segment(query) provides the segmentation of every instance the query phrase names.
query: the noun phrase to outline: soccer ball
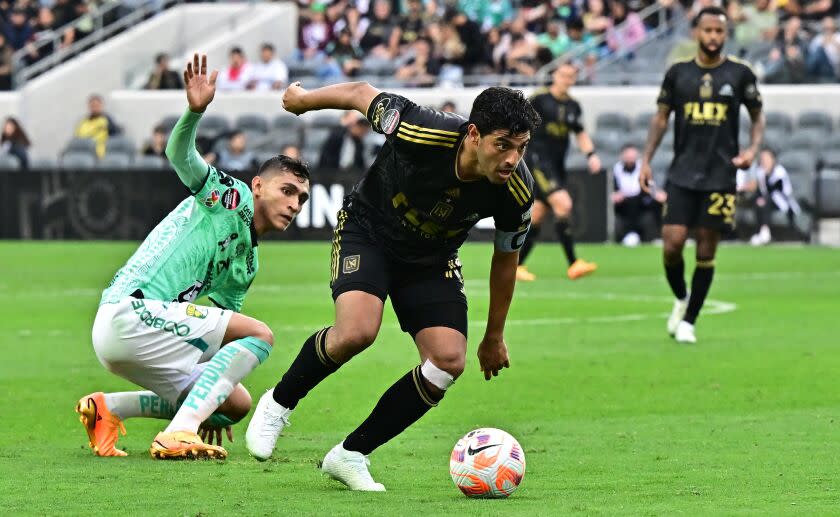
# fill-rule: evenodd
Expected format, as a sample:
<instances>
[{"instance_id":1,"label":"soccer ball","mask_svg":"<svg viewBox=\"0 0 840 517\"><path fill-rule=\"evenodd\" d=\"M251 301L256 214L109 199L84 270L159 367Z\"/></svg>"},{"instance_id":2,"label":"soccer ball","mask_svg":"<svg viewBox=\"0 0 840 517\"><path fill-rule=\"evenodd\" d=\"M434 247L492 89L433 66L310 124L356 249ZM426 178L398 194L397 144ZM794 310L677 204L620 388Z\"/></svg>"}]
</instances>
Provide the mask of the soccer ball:
<instances>
[{"instance_id":1,"label":"soccer ball","mask_svg":"<svg viewBox=\"0 0 840 517\"><path fill-rule=\"evenodd\" d=\"M483 428L471 431L457 442L450 457L450 472L453 482L467 497L484 498L506 498L515 491L523 479L526 465L524 452L518 441L505 431L493 428Z\"/></svg>"}]
</instances>

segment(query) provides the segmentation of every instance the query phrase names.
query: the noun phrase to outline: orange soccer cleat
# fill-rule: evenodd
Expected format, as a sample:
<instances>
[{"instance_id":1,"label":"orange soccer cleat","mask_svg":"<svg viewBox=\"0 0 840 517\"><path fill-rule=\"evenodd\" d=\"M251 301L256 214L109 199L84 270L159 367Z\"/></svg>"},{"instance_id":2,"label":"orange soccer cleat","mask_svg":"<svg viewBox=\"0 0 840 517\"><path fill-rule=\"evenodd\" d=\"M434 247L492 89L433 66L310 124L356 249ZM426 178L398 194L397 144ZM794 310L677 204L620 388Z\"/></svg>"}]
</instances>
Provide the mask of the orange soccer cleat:
<instances>
[{"instance_id":1,"label":"orange soccer cleat","mask_svg":"<svg viewBox=\"0 0 840 517\"><path fill-rule=\"evenodd\" d=\"M177 431L169 433L159 432L149 450L153 458L158 459L203 459L207 458L226 459L227 455L227 451L222 447L213 445L205 444L196 433L188 431Z\"/></svg>"},{"instance_id":2,"label":"orange soccer cleat","mask_svg":"<svg viewBox=\"0 0 840 517\"><path fill-rule=\"evenodd\" d=\"M582 259L577 259L574 263L570 265L567 271L568 279L575 280L592 273L597 270L597 265L594 263L587 262Z\"/></svg>"},{"instance_id":3,"label":"orange soccer cleat","mask_svg":"<svg viewBox=\"0 0 840 517\"><path fill-rule=\"evenodd\" d=\"M518 265L516 272L516 281L528 282L536 280L536 275L530 272L525 265Z\"/></svg>"},{"instance_id":4,"label":"orange soccer cleat","mask_svg":"<svg viewBox=\"0 0 840 517\"><path fill-rule=\"evenodd\" d=\"M81 398L78 403L75 410L80 416L80 420L84 426L89 438L89 445L97 456L104 456L108 457L117 456L127 456L126 452L115 447L120 432L125 435L126 431L121 419L111 413L108 409L103 392L96 392Z\"/></svg>"}]
</instances>

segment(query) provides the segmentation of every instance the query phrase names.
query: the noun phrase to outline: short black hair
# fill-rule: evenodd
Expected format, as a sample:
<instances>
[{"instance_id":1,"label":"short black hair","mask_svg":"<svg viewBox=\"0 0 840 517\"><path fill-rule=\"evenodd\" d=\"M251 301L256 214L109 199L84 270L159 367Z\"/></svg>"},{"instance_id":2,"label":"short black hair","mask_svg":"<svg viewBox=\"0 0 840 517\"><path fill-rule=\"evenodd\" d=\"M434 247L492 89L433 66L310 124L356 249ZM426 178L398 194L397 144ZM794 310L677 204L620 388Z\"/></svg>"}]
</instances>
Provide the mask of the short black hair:
<instances>
[{"instance_id":1,"label":"short black hair","mask_svg":"<svg viewBox=\"0 0 840 517\"><path fill-rule=\"evenodd\" d=\"M569 20L566 25L567 30L579 30L583 31L585 27L583 20L578 17L576 17Z\"/></svg>"},{"instance_id":2,"label":"short black hair","mask_svg":"<svg viewBox=\"0 0 840 517\"><path fill-rule=\"evenodd\" d=\"M308 165L304 162L281 154L267 159L260 167L257 173L257 176L267 175L275 171L280 172L289 172L299 178L310 180L311 177Z\"/></svg>"},{"instance_id":3,"label":"short black hair","mask_svg":"<svg viewBox=\"0 0 840 517\"><path fill-rule=\"evenodd\" d=\"M482 136L497 130L507 130L511 135L520 134L532 130L542 123L542 119L521 90L502 87L491 87L484 90L474 101L468 122L475 125Z\"/></svg>"},{"instance_id":4,"label":"short black hair","mask_svg":"<svg viewBox=\"0 0 840 517\"><path fill-rule=\"evenodd\" d=\"M275 51L275 48L273 44L266 42L267 43L263 43L261 47L261 50L269 50L273 52Z\"/></svg>"},{"instance_id":5,"label":"short black hair","mask_svg":"<svg viewBox=\"0 0 840 517\"><path fill-rule=\"evenodd\" d=\"M230 50L229 54L231 55L236 54L242 56L244 55L242 48L238 46L233 46Z\"/></svg>"},{"instance_id":6,"label":"short black hair","mask_svg":"<svg viewBox=\"0 0 840 517\"><path fill-rule=\"evenodd\" d=\"M717 17L721 16L728 21L728 17L726 11L720 7L714 6L709 6L711 7L706 7L700 10L696 16L692 20L692 28L696 28L699 24L702 17L706 15L711 15Z\"/></svg>"}]
</instances>

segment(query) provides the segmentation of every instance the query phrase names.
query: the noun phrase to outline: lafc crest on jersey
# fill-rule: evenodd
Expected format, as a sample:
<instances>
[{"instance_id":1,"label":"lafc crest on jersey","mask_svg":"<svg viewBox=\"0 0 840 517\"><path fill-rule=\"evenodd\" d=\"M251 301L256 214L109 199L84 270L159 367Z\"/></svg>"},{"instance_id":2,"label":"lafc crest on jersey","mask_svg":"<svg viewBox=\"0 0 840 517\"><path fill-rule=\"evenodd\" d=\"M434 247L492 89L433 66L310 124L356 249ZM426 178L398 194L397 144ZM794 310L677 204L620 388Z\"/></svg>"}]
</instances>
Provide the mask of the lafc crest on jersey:
<instances>
[{"instance_id":1,"label":"lafc crest on jersey","mask_svg":"<svg viewBox=\"0 0 840 517\"><path fill-rule=\"evenodd\" d=\"M713 80L711 74L707 73L702 76L700 89L699 94L700 98L705 99L711 98L713 93Z\"/></svg>"}]
</instances>

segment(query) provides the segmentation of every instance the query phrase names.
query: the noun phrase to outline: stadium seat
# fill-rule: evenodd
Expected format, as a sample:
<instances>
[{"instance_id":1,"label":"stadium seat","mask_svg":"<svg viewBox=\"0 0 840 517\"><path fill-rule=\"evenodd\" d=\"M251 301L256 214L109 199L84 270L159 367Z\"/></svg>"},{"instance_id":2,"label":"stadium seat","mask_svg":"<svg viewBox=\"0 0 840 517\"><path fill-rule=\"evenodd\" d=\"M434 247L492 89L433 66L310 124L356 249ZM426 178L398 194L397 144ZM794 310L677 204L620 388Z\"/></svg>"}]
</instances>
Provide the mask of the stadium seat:
<instances>
[{"instance_id":1,"label":"stadium seat","mask_svg":"<svg viewBox=\"0 0 840 517\"><path fill-rule=\"evenodd\" d=\"M98 162L97 167L101 169L107 169L118 170L130 167L132 160L132 156L133 155L121 152L109 152Z\"/></svg>"},{"instance_id":2,"label":"stadium seat","mask_svg":"<svg viewBox=\"0 0 840 517\"><path fill-rule=\"evenodd\" d=\"M301 156L302 160L308 163L312 167L317 166L320 158L320 150L306 147L301 150Z\"/></svg>"},{"instance_id":3,"label":"stadium seat","mask_svg":"<svg viewBox=\"0 0 840 517\"><path fill-rule=\"evenodd\" d=\"M180 118L180 115L170 115L163 118L158 124L164 128L169 134Z\"/></svg>"},{"instance_id":4,"label":"stadium seat","mask_svg":"<svg viewBox=\"0 0 840 517\"><path fill-rule=\"evenodd\" d=\"M788 140L791 135L787 132L776 129L769 129L765 131L762 145L775 151L777 154L789 149ZM746 137L744 141L745 145L749 145L750 137L749 132L747 132L745 136Z\"/></svg>"},{"instance_id":5,"label":"stadium seat","mask_svg":"<svg viewBox=\"0 0 840 517\"><path fill-rule=\"evenodd\" d=\"M332 128L326 127L310 127L306 129L304 136L304 143L307 148L320 150L321 147L330 135Z\"/></svg>"},{"instance_id":6,"label":"stadium seat","mask_svg":"<svg viewBox=\"0 0 840 517\"><path fill-rule=\"evenodd\" d=\"M790 179L794 197L802 204L804 208L809 209L815 206L815 175L810 173L790 173Z\"/></svg>"},{"instance_id":7,"label":"stadium seat","mask_svg":"<svg viewBox=\"0 0 840 517\"><path fill-rule=\"evenodd\" d=\"M16 156L6 153L0 153L0 170L20 170L20 164L19 160Z\"/></svg>"},{"instance_id":8,"label":"stadium seat","mask_svg":"<svg viewBox=\"0 0 840 517\"><path fill-rule=\"evenodd\" d=\"M616 130L626 132L630 131L631 123L629 117L622 113L616 112L605 112L598 115L596 122L596 132L599 132L603 130Z\"/></svg>"},{"instance_id":9,"label":"stadium seat","mask_svg":"<svg viewBox=\"0 0 840 517\"><path fill-rule=\"evenodd\" d=\"M651 162L651 167L655 183L660 189L664 189L668 170L674 157L672 152L658 152Z\"/></svg>"},{"instance_id":10,"label":"stadium seat","mask_svg":"<svg viewBox=\"0 0 840 517\"><path fill-rule=\"evenodd\" d=\"M166 168L168 164L164 159L157 156L139 155L138 154L130 165L134 169L153 170Z\"/></svg>"},{"instance_id":11,"label":"stadium seat","mask_svg":"<svg viewBox=\"0 0 840 517\"><path fill-rule=\"evenodd\" d=\"M618 132L599 132L594 135L593 142L596 150L600 153L611 152L615 152L621 149L623 142L619 137Z\"/></svg>"},{"instance_id":12,"label":"stadium seat","mask_svg":"<svg viewBox=\"0 0 840 517\"><path fill-rule=\"evenodd\" d=\"M806 150L815 152L820 148L825 136L821 128L812 128L810 129L798 129L794 131L784 139L784 146L786 150Z\"/></svg>"},{"instance_id":13,"label":"stadium seat","mask_svg":"<svg viewBox=\"0 0 840 517\"><path fill-rule=\"evenodd\" d=\"M274 118L271 126L275 129L280 129L297 128L303 126L302 120L298 117L291 114L281 114Z\"/></svg>"},{"instance_id":14,"label":"stadium seat","mask_svg":"<svg viewBox=\"0 0 840 517\"><path fill-rule=\"evenodd\" d=\"M224 116L208 114L204 114L199 122L198 133L214 138L230 130L230 126L228 120Z\"/></svg>"},{"instance_id":15,"label":"stadium seat","mask_svg":"<svg viewBox=\"0 0 840 517\"><path fill-rule=\"evenodd\" d=\"M96 143L94 140L87 138L77 138L73 137L68 143L64 150L64 153L87 153L91 155L96 159Z\"/></svg>"},{"instance_id":16,"label":"stadium seat","mask_svg":"<svg viewBox=\"0 0 840 517\"><path fill-rule=\"evenodd\" d=\"M822 173L819 179L818 191L819 193L819 203L818 208L820 217L840 217L840 170L827 170Z\"/></svg>"},{"instance_id":17,"label":"stadium seat","mask_svg":"<svg viewBox=\"0 0 840 517\"><path fill-rule=\"evenodd\" d=\"M95 168L98 162L94 154L83 151L68 151L62 156L60 164L61 168L68 169L90 169Z\"/></svg>"},{"instance_id":18,"label":"stadium seat","mask_svg":"<svg viewBox=\"0 0 840 517\"><path fill-rule=\"evenodd\" d=\"M248 114L243 114L236 118L235 125L236 129L247 132L257 132L264 133L268 132L269 128L268 122L264 116L257 113L246 113Z\"/></svg>"},{"instance_id":19,"label":"stadium seat","mask_svg":"<svg viewBox=\"0 0 840 517\"><path fill-rule=\"evenodd\" d=\"M633 126L634 130L639 130L643 129L648 130L650 125L650 122L655 112L650 111L646 111L638 114L633 118Z\"/></svg>"},{"instance_id":20,"label":"stadium seat","mask_svg":"<svg viewBox=\"0 0 840 517\"><path fill-rule=\"evenodd\" d=\"M54 170L57 164L55 160L50 158L31 158L29 165L30 169L45 170Z\"/></svg>"},{"instance_id":21,"label":"stadium seat","mask_svg":"<svg viewBox=\"0 0 840 517\"><path fill-rule=\"evenodd\" d=\"M570 153L567 159L566 165L568 170L572 171L579 170L588 171L588 161L586 156L585 156L576 150Z\"/></svg>"},{"instance_id":22,"label":"stadium seat","mask_svg":"<svg viewBox=\"0 0 840 517\"><path fill-rule=\"evenodd\" d=\"M825 150L821 152L820 157L821 168L829 169L840 170L840 148L829 150Z\"/></svg>"},{"instance_id":23,"label":"stadium seat","mask_svg":"<svg viewBox=\"0 0 840 517\"><path fill-rule=\"evenodd\" d=\"M307 126L314 128L332 128L340 126L341 122L338 116L334 113L326 112L328 113L317 113L307 120Z\"/></svg>"},{"instance_id":24,"label":"stadium seat","mask_svg":"<svg viewBox=\"0 0 840 517\"><path fill-rule=\"evenodd\" d=\"M792 129L793 126L791 117L785 113L774 111L766 112L766 128L769 130L781 130L789 133Z\"/></svg>"},{"instance_id":25,"label":"stadium seat","mask_svg":"<svg viewBox=\"0 0 840 517\"><path fill-rule=\"evenodd\" d=\"M813 175L816 170L816 159L813 153L808 151L790 150L779 154L778 158L778 162L784 166L791 176L804 174Z\"/></svg>"},{"instance_id":26,"label":"stadium seat","mask_svg":"<svg viewBox=\"0 0 840 517\"><path fill-rule=\"evenodd\" d=\"M805 111L800 113L797 122L797 127L800 129L809 129L814 128L822 130L825 133L831 133L833 130L833 126L831 118L828 114L818 111Z\"/></svg>"},{"instance_id":27,"label":"stadium seat","mask_svg":"<svg viewBox=\"0 0 840 517\"><path fill-rule=\"evenodd\" d=\"M106 155L114 153L124 153L132 156L135 152L135 147L134 142L125 136L117 135L109 137L106 143Z\"/></svg>"},{"instance_id":28,"label":"stadium seat","mask_svg":"<svg viewBox=\"0 0 840 517\"><path fill-rule=\"evenodd\" d=\"M826 137L822 142L821 149L824 151L836 150L840 150L840 132L836 132L826 136Z\"/></svg>"}]
</instances>

